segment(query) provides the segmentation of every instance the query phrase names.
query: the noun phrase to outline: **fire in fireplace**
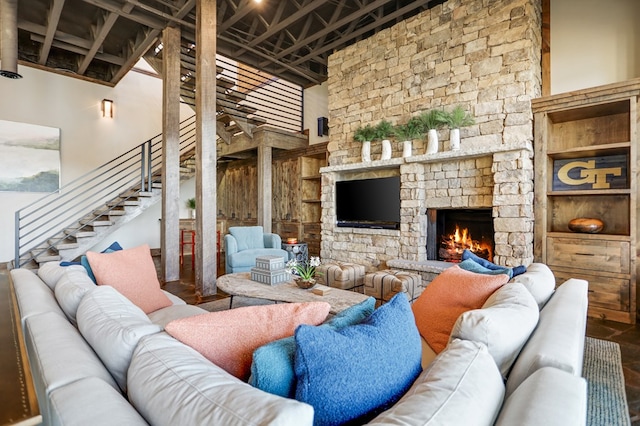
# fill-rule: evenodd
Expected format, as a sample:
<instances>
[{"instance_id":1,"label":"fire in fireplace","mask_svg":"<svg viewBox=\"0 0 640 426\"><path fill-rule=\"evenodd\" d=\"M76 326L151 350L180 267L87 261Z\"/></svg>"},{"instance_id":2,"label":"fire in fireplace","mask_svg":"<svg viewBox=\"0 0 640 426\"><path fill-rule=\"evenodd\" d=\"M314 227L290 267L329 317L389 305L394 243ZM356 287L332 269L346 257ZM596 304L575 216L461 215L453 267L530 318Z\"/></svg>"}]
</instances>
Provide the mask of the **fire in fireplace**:
<instances>
[{"instance_id":1,"label":"fire in fireplace","mask_svg":"<svg viewBox=\"0 0 640 426\"><path fill-rule=\"evenodd\" d=\"M468 249L477 255L490 261L493 261L494 235L492 211L489 207L484 209L428 209L427 214L428 220L427 239L427 258L431 260L439 260L451 262L460 262L463 250Z\"/></svg>"}]
</instances>

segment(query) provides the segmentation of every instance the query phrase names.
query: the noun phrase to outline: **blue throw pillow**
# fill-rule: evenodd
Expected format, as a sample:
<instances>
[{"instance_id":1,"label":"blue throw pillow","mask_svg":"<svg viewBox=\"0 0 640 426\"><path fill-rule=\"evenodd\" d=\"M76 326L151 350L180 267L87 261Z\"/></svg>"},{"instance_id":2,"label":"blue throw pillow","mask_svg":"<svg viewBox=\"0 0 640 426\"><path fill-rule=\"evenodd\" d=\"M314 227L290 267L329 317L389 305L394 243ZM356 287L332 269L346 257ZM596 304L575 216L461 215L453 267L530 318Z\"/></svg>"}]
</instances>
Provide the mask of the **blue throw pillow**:
<instances>
[{"instance_id":1,"label":"blue throw pillow","mask_svg":"<svg viewBox=\"0 0 640 426\"><path fill-rule=\"evenodd\" d=\"M361 323L340 330L302 325L296 329L295 338L296 342L295 371L297 378L296 399L314 406L314 425L334 425L350 422L361 424L394 404L410 387L421 372L421 341L410 306L405 295L400 293L379 308L368 318Z\"/></svg>"},{"instance_id":2,"label":"blue throw pillow","mask_svg":"<svg viewBox=\"0 0 640 426\"><path fill-rule=\"evenodd\" d=\"M483 267L490 270L499 270L498 274L504 273L508 275L510 279L513 277L513 270L510 268L497 265L487 260L476 255L471 251L466 248L463 252L461 257L462 261L471 260ZM483 273L484 272L474 271L473 272Z\"/></svg>"},{"instance_id":3,"label":"blue throw pillow","mask_svg":"<svg viewBox=\"0 0 640 426\"><path fill-rule=\"evenodd\" d=\"M296 346L294 336L277 340L258 348L253 354L249 384L262 390L280 396L291 398L295 398L295 386L296 380L294 372L294 361ZM375 298L371 297L360 303L352 306L337 314L319 327L328 327L332 329L341 329L348 326L360 323L374 312L375 306Z\"/></svg>"},{"instance_id":4,"label":"blue throw pillow","mask_svg":"<svg viewBox=\"0 0 640 426\"><path fill-rule=\"evenodd\" d=\"M86 269L88 275L93 282L97 284L97 282L90 265L86 255L82 255L80 260L80 264ZM122 248L117 241L115 242L101 252L102 253L113 253L111 252L122 250Z\"/></svg>"},{"instance_id":5,"label":"blue throw pillow","mask_svg":"<svg viewBox=\"0 0 640 426\"><path fill-rule=\"evenodd\" d=\"M466 259L459 263L459 267L468 271L476 273L491 275L495 275L504 274L512 278L513 272L511 268L502 268L490 269L483 266L477 263L471 259Z\"/></svg>"},{"instance_id":6,"label":"blue throw pillow","mask_svg":"<svg viewBox=\"0 0 640 426\"><path fill-rule=\"evenodd\" d=\"M61 261L60 264L61 267L64 267L76 265L82 265L82 263L81 262L69 261Z\"/></svg>"}]
</instances>

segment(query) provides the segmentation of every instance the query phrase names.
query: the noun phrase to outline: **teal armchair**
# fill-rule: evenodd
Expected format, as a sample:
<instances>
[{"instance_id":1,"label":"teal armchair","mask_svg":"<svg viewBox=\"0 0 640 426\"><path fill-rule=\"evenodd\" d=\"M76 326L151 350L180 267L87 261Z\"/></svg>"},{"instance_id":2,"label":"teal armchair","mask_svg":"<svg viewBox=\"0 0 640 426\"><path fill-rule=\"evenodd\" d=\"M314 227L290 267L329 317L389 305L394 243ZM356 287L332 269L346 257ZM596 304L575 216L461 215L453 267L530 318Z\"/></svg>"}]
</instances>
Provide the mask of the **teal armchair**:
<instances>
[{"instance_id":1,"label":"teal armchair","mask_svg":"<svg viewBox=\"0 0 640 426\"><path fill-rule=\"evenodd\" d=\"M225 273L249 272L256 264L256 257L270 255L280 256L287 260L289 253L281 248L281 239L279 235L271 233L264 233L262 226L248 226L244 227L229 227L229 233L224 236L225 250Z\"/></svg>"}]
</instances>

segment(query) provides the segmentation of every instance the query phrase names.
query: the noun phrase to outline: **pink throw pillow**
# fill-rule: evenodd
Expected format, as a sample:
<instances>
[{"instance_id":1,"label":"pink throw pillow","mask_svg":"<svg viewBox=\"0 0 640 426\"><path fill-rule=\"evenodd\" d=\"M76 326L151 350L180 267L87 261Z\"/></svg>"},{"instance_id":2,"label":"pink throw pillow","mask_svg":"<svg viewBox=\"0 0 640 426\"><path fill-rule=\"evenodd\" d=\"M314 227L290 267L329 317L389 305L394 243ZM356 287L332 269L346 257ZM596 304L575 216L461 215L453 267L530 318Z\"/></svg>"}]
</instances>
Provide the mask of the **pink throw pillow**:
<instances>
[{"instance_id":1,"label":"pink throw pillow","mask_svg":"<svg viewBox=\"0 0 640 426\"><path fill-rule=\"evenodd\" d=\"M428 285L412 306L416 324L420 333L435 353L439 353L447 346L452 329L456 321L461 314L469 310L481 308L492 293L510 280L506 274L494 275L480 274L464 270L455 264L441 273Z\"/></svg>"},{"instance_id":2,"label":"pink throw pillow","mask_svg":"<svg viewBox=\"0 0 640 426\"><path fill-rule=\"evenodd\" d=\"M165 331L178 340L196 350L209 360L233 375L245 381L249 378L253 352L259 347L277 339L293 336L297 326L302 324L317 325L325 321L331 306L325 302L308 302L254 306L237 308L225 311L213 312L175 320L166 325Z\"/></svg>"},{"instance_id":3,"label":"pink throw pillow","mask_svg":"<svg viewBox=\"0 0 640 426\"><path fill-rule=\"evenodd\" d=\"M87 252L87 258L95 276L97 284L111 286L148 314L162 308L172 305L171 301L161 290L156 271L151 255L149 246L145 244L135 248L106 253Z\"/></svg>"}]
</instances>

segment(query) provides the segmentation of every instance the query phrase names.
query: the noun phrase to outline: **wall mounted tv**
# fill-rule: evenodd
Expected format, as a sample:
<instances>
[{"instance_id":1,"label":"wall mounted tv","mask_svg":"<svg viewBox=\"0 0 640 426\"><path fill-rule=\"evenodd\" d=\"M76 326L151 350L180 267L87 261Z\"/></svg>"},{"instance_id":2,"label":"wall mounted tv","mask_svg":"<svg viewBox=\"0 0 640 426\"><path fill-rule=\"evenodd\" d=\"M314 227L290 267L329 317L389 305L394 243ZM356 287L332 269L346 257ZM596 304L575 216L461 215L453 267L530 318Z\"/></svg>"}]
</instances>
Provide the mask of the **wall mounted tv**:
<instances>
[{"instance_id":1,"label":"wall mounted tv","mask_svg":"<svg viewBox=\"0 0 640 426\"><path fill-rule=\"evenodd\" d=\"M336 183L336 205L337 227L375 228L380 229L399 229L400 221L400 176L392 177L338 181Z\"/></svg>"}]
</instances>

